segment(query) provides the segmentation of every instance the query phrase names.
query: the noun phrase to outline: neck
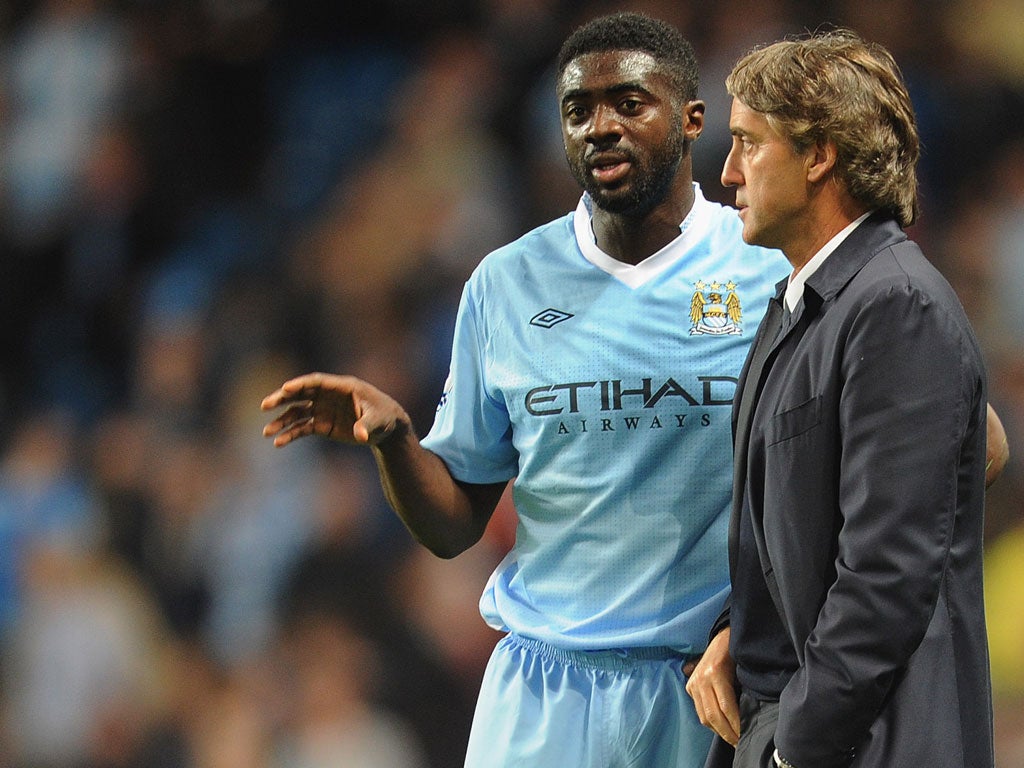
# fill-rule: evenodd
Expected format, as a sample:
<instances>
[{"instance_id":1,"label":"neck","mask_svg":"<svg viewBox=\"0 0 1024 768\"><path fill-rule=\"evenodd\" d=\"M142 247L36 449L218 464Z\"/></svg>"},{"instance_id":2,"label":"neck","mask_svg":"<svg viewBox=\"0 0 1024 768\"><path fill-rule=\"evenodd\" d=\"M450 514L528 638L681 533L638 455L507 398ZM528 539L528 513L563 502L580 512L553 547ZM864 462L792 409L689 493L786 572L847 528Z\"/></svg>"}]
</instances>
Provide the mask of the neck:
<instances>
[{"instance_id":1,"label":"neck","mask_svg":"<svg viewBox=\"0 0 1024 768\"><path fill-rule=\"evenodd\" d=\"M810 216L805 226L801 228L805 236L782 250L793 267L794 276L836 235L869 210L864 206L844 194L821 200L821 204L810 208Z\"/></svg>"},{"instance_id":2,"label":"neck","mask_svg":"<svg viewBox=\"0 0 1024 768\"><path fill-rule=\"evenodd\" d=\"M695 193L689 175L680 174L671 194L660 204L643 216L632 216L604 211L595 206L592 217L592 225L598 247L613 258L628 264L636 265L660 250L679 236L681 223L689 213L694 203Z\"/></svg>"}]
</instances>

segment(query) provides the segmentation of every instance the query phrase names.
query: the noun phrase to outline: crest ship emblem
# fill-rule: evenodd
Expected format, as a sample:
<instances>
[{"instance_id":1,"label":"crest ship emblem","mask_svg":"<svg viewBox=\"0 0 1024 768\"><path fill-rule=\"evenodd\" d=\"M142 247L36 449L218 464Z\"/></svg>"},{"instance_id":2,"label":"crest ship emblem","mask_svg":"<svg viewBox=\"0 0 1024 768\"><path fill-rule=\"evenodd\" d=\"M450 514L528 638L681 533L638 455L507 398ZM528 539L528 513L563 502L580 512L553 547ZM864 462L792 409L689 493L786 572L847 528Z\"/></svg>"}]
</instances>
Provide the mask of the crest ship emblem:
<instances>
[{"instance_id":1,"label":"crest ship emblem","mask_svg":"<svg viewBox=\"0 0 1024 768\"><path fill-rule=\"evenodd\" d=\"M708 334L713 335L737 335L742 333L742 307L736 292L737 284L731 280L723 284L717 281L706 283L702 280L695 284L696 289L691 299L690 318L692 323L690 335ZM723 288L726 293L723 300Z\"/></svg>"}]
</instances>

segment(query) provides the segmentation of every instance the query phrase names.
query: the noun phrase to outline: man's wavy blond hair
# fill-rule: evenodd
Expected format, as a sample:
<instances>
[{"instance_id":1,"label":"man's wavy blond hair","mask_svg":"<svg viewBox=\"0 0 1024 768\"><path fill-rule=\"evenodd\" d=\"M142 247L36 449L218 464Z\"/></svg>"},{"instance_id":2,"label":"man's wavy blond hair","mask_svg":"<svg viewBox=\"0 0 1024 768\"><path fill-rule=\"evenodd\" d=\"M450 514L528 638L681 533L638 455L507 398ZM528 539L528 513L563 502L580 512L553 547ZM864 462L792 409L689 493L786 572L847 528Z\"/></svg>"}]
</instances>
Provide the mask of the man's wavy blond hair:
<instances>
[{"instance_id":1,"label":"man's wavy blond hair","mask_svg":"<svg viewBox=\"0 0 1024 768\"><path fill-rule=\"evenodd\" d=\"M919 139L912 104L898 66L889 51L879 45L865 42L853 31L840 29L780 41L754 50L739 60L725 82L729 93L750 108L765 115L772 127L790 140L798 151L830 141L837 146L836 177L856 200L871 208L889 211L904 228L915 222L918 212L918 190L916 168L920 152Z\"/></svg>"}]
</instances>

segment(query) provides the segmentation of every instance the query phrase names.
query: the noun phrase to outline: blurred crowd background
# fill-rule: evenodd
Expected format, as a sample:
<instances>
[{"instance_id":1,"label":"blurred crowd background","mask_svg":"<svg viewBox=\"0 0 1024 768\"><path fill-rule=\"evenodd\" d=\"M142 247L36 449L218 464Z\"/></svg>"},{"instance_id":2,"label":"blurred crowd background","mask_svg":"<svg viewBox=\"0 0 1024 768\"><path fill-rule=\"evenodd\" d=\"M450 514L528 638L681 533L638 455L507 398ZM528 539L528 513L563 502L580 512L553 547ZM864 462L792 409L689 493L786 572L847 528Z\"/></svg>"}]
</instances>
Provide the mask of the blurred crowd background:
<instances>
[{"instance_id":1,"label":"blurred crowd background","mask_svg":"<svg viewBox=\"0 0 1024 768\"><path fill-rule=\"evenodd\" d=\"M5 0L0 7L0 675L0 767L19 768L443 768L460 766L477 685L496 634L484 626L475 607L486 578L509 545L514 520L506 500L481 543L453 561L439 561L416 547L385 505L368 452L307 440L279 452L261 437L260 399L291 375L316 369L363 375L402 401L425 433L446 374L453 317L463 280L487 251L574 207L579 194L564 165L550 63L563 37L581 21L607 10L634 8L674 21L696 44L708 125L695 150L695 173L709 198L731 201L717 179L729 143L724 75L749 46L829 23L847 25L893 50L912 89L923 139L922 218L911 232L956 287L982 340L991 374L991 398L1006 426L1014 456L989 498L986 566L1000 767L1024 767L1024 403L1024 5L1017 0L720 0L716 2L568 2L561 0L377 0L370 4L303 0Z\"/></svg>"}]
</instances>

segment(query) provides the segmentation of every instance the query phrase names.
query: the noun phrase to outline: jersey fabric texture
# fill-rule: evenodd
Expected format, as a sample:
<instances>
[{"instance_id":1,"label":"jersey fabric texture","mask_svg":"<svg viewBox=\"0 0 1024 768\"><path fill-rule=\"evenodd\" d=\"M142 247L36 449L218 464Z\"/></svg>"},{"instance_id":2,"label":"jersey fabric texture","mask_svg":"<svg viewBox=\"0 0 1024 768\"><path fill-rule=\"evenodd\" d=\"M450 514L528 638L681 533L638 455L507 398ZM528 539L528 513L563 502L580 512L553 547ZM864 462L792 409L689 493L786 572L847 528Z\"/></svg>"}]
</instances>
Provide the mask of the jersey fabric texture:
<instances>
[{"instance_id":1,"label":"jersey fabric texture","mask_svg":"<svg viewBox=\"0 0 1024 768\"><path fill-rule=\"evenodd\" d=\"M431 430L421 443L443 459L456 479L474 484L514 480L513 498L518 518L515 544L488 581L479 606L488 625L564 649L580 651L667 645L685 655L701 652L729 589L727 537L731 491L731 406L739 371L776 282L791 269L781 253L744 244L736 210L706 200L695 184L696 199L675 240L636 266L620 263L598 249L591 231L590 200L585 194L575 212L536 229L485 257L465 285L456 322L450 373Z\"/></svg>"}]
</instances>

